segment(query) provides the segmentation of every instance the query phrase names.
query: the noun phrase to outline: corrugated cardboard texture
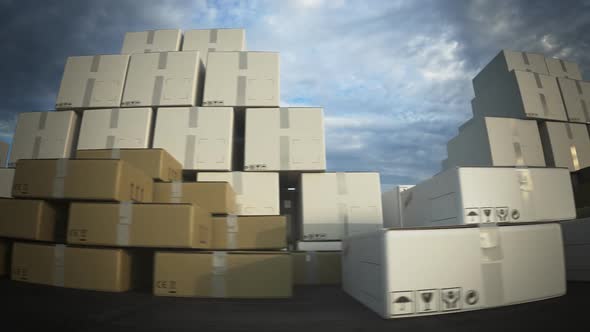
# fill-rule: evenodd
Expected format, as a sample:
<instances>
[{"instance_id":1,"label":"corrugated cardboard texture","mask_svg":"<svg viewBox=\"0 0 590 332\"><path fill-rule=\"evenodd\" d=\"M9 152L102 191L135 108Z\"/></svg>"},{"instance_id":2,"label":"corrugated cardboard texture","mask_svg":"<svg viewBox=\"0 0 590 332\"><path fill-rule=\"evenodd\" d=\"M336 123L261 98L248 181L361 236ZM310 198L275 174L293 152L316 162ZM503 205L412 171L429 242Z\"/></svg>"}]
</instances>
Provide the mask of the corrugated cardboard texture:
<instances>
[{"instance_id":1,"label":"corrugated cardboard texture","mask_svg":"<svg viewBox=\"0 0 590 332\"><path fill-rule=\"evenodd\" d=\"M60 286L59 281L63 276L63 287L103 291L119 292L131 289L132 256L126 251L121 249L103 249L68 247L63 248L63 273L56 266L56 252L55 245L24 243L14 243L11 274L13 280L23 281L33 283Z\"/></svg>"},{"instance_id":2,"label":"corrugated cardboard texture","mask_svg":"<svg viewBox=\"0 0 590 332\"><path fill-rule=\"evenodd\" d=\"M156 252L155 259L154 294L160 296L199 297L238 298L283 298L292 296L292 263L290 254L285 252L227 253L194 252L190 253Z\"/></svg>"},{"instance_id":3,"label":"corrugated cardboard texture","mask_svg":"<svg viewBox=\"0 0 590 332\"><path fill-rule=\"evenodd\" d=\"M152 197L153 181L141 171L131 166L127 162L116 160L20 160L17 164L13 188L13 197L32 198L93 200L149 202ZM59 169L59 163L65 164L65 175L63 179L63 190L57 190L55 182Z\"/></svg>"},{"instance_id":4,"label":"corrugated cardboard texture","mask_svg":"<svg viewBox=\"0 0 590 332\"><path fill-rule=\"evenodd\" d=\"M340 284L342 271L341 264L341 252L292 252L293 266L293 281L295 285L317 285Z\"/></svg>"},{"instance_id":5,"label":"corrugated cardboard texture","mask_svg":"<svg viewBox=\"0 0 590 332\"><path fill-rule=\"evenodd\" d=\"M213 243L212 248L217 249L279 249L286 248L286 216L229 216L225 217L213 217Z\"/></svg>"},{"instance_id":6,"label":"corrugated cardboard texture","mask_svg":"<svg viewBox=\"0 0 590 332\"><path fill-rule=\"evenodd\" d=\"M116 150L115 154L112 149L101 149L99 150L78 150L76 154L77 159L120 159L139 169L155 180L168 181L181 180L182 176L182 165L164 149L124 149ZM118 158L113 158L114 155L118 155Z\"/></svg>"},{"instance_id":7,"label":"corrugated cardboard texture","mask_svg":"<svg viewBox=\"0 0 590 332\"><path fill-rule=\"evenodd\" d=\"M224 182L200 182L196 183L154 183L153 203L191 203L197 205L213 214L235 214L236 210L235 193L230 185ZM178 187L181 191L174 192Z\"/></svg>"},{"instance_id":8,"label":"corrugated cardboard texture","mask_svg":"<svg viewBox=\"0 0 590 332\"><path fill-rule=\"evenodd\" d=\"M8 241L0 239L0 276L3 276L9 273L9 264L10 244Z\"/></svg>"},{"instance_id":9,"label":"corrugated cardboard texture","mask_svg":"<svg viewBox=\"0 0 590 332\"><path fill-rule=\"evenodd\" d=\"M133 204L126 217L122 212L126 211L124 205L113 203L71 203L68 225L68 243L75 244L144 247L197 248L210 248L212 236L212 223L210 214L196 205L186 204Z\"/></svg>"},{"instance_id":10,"label":"corrugated cardboard texture","mask_svg":"<svg viewBox=\"0 0 590 332\"><path fill-rule=\"evenodd\" d=\"M54 204L50 204L44 201L38 200L6 199L0 199L0 232L1 237L46 241L55 241L62 238L65 230L65 212L63 207Z\"/></svg>"}]
</instances>

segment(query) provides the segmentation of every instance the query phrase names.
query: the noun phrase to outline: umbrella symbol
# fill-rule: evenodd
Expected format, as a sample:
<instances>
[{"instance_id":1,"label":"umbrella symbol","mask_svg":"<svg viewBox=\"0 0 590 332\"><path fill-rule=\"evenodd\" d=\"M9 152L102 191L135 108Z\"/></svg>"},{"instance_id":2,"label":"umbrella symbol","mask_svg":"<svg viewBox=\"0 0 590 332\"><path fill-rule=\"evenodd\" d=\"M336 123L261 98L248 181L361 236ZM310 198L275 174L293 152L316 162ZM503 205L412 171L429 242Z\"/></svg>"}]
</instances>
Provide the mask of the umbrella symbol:
<instances>
[{"instance_id":1,"label":"umbrella symbol","mask_svg":"<svg viewBox=\"0 0 590 332\"><path fill-rule=\"evenodd\" d=\"M401 296L395 300L394 303L400 304L400 311L405 311L406 304L412 302L408 297L404 296Z\"/></svg>"}]
</instances>

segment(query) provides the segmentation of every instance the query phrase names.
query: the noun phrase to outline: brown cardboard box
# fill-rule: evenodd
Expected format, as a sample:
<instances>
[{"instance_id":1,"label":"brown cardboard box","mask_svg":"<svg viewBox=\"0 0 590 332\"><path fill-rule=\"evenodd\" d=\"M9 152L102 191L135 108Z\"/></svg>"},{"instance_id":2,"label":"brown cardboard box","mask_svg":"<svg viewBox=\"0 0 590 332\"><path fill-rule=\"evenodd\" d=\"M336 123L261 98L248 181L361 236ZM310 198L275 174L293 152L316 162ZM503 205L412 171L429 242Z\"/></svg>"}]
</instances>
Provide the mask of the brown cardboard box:
<instances>
[{"instance_id":1,"label":"brown cardboard box","mask_svg":"<svg viewBox=\"0 0 590 332\"><path fill-rule=\"evenodd\" d=\"M195 297L237 298L282 298L292 296L292 268L291 255L287 252L157 252L155 256L154 294L160 296Z\"/></svg>"},{"instance_id":2,"label":"brown cardboard box","mask_svg":"<svg viewBox=\"0 0 590 332\"><path fill-rule=\"evenodd\" d=\"M173 181L182 179L182 164L178 161L164 149L98 149L96 150L78 150L76 153L76 159L119 159L125 161L144 172L153 179L163 181Z\"/></svg>"},{"instance_id":3,"label":"brown cardboard box","mask_svg":"<svg viewBox=\"0 0 590 332\"><path fill-rule=\"evenodd\" d=\"M226 216L222 217L213 217L213 241L212 248L217 250L222 249L237 249L241 250L256 249L260 250L271 249L281 249L286 248L286 216Z\"/></svg>"},{"instance_id":4,"label":"brown cardboard box","mask_svg":"<svg viewBox=\"0 0 590 332\"><path fill-rule=\"evenodd\" d=\"M63 245L56 245L25 243L15 243L13 249L11 274L13 280L70 288L84 289L101 291L120 292L126 291L132 288L132 256L128 251L121 249L102 249L71 247L67 247Z\"/></svg>"},{"instance_id":5,"label":"brown cardboard box","mask_svg":"<svg viewBox=\"0 0 590 332\"><path fill-rule=\"evenodd\" d=\"M13 196L25 198L64 199L118 201L128 201L151 202L154 181L138 169L134 168L124 161L116 160L87 160L65 159L46 159L42 160L18 160L16 168L13 189Z\"/></svg>"},{"instance_id":6,"label":"brown cardboard box","mask_svg":"<svg viewBox=\"0 0 590 332\"><path fill-rule=\"evenodd\" d=\"M9 262L10 244L8 241L0 239L0 276L4 276L4 275L8 274L9 268Z\"/></svg>"},{"instance_id":7,"label":"brown cardboard box","mask_svg":"<svg viewBox=\"0 0 590 332\"><path fill-rule=\"evenodd\" d=\"M57 204L53 204L40 200L8 199L0 199L0 236L4 237L44 241L55 241L64 238L65 228L65 207Z\"/></svg>"},{"instance_id":8,"label":"brown cardboard box","mask_svg":"<svg viewBox=\"0 0 590 332\"><path fill-rule=\"evenodd\" d=\"M235 193L230 185L225 182L202 182L186 183L174 182L172 183L154 183L154 194L153 201L156 203L191 203L196 204L213 214L235 214L236 210Z\"/></svg>"},{"instance_id":9,"label":"brown cardboard box","mask_svg":"<svg viewBox=\"0 0 590 332\"><path fill-rule=\"evenodd\" d=\"M341 283L341 252L292 252L293 262L293 279L295 285L316 285L339 284Z\"/></svg>"},{"instance_id":10,"label":"brown cardboard box","mask_svg":"<svg viewBox=\"0 0 590 332\"><path fill-rule=\"evenodd\" d=\"M67 242L73 244L115 246L122 247L129 246L133 247L188 248L209 248L212 240L212 222L210 213L195 205L187 204L167 204L141 203L137 204L123 203L72 203L70 207Z\"/></svg>"}]
</instances>

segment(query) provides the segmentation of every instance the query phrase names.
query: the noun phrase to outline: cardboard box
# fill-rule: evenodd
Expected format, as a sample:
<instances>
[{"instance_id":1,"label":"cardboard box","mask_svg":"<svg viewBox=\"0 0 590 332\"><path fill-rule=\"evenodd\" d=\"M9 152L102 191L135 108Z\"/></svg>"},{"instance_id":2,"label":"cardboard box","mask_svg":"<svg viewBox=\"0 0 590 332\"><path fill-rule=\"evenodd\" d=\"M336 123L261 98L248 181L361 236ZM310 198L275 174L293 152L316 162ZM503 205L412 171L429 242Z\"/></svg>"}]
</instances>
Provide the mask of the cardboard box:
<instances>
[{"instance_id":1,"label":"cardboard box","mask_svg":"<svg viewBox=\"0 0 590 332\"><path fill-rule=\"evenodd\" d=\"M322 108L293 108L285 107L283 108L262 108L256 109L250 108L246 110L245 145L244 171L326 171L326 151L324 137L324 117Z\"/></svg>"},{"instance_id":2,"label":"cardboard box","mask_svg":"<svg viewBox=\"0 0 590 332\"><path fill-rule=\"evenodd\" d=\"M382 193L381 197L382 199L383 227L388 228L399 228L404 226L402 210L403 210L401 194L408 189L414 187L414 185L399 185L386 192Z\"/></svg>"},{"instance_id":3,"label":"cardboard box","mask_svg":"<svg viewBox=\"0 0 590 332\"><path fill-rule=\"evenodd\" d=\"M129 290L133 287L133 257L129 252L121 249L102 249L71 247L67 247L63 245L36 244L30 243L14 243L13 249L11 274L13 280L62 287L111 292L123 292Z\"/></svg>"},{"instance_id":4,"label":"cardboard box","mask_svg":"<svg viewBox=\"0 0 590 332\"><path fill-rule=\"evenodd\" d=\"M282 249L287 247L286 236L286 218L282 216L232 216L216 217L213 218L213 240L212 249L221 250L247 250L256 249L260 250L273 249Z\"/></svg>"},{"instance_id":5,"label":"cardboard box","mask_svg":"<svg viewBox=\"0 0 590 332\"><path fill-rule=\"evenodd\" d=\"M66 228L66 214L64 206L53 204L40 200L6 199L0 199L0 231L0 237L4 237L21 239L53 242L64 239L64 235Z\"/></svg>"},{"instance_id":6,"label":"cardboard box","mask_svg":"<svg viewBox=\"0 0 590 332\"><path fill-rule=\"evenodd\" d=\"M568 118L570 122L590 123L590 82L562 78L558 78L558 83L564 103Z\"/></svg>"},{"instance_id":7,"label":"cardboard box","mask_svg":"<svg viewBox=\"0 0 590 332\"><path fill-rule=\"evenodd\" d=\"M551 76L535 73L515 70L504 75L497 76L490 87L476 92L477 107L473 110L477 112L474 117L492 116L497 117L504 117L526 119L541 119L548 120L567 121L564 104L558 87L556 78Z\"/></svg>"},{"instance_id":8,"label":"cardboard box","mask_svg":"<svg viewBox=\"0 0 590 332\"><path fill-rule=\"evenodd\" d=\"M576 215L571 182L568 170L564 168L512 168L490 167L456 167L440 173L402 193L403 219L404 227L432 227L501 222L517 223L530 222L551 222L574 219Z\"/></svg>"},{"instance_id":9,"label":"cardboard box","mask_svg":"<svg viewBox=\"0 0 590 332\"><path fill-rule=\"evenodd\" d=\"M566 293L565 265L561 230L558 224L546 224L492 227L474 227L408 230L382 230L369 234L356 236L345 240L342 262L343 276L343 290L384 318L400 318L453 313L518 304L560 296ZM429 273L424 273L427 266Z\"/></svg>"},{"instance_id":10,"label":"cardboard box","mask_svg":"<svg viewBox=\"0 0 590 332\"><path fill-rule=\"evenodd\" d=\"M316 252L331 251L342 251L342 242L340 241L297 241L296 246L296 251L306 251L304 252L312 251Z\"/></svg>"},{"instance_id":11,"label":"cardboard box","mask_svg":"<svg viewBox=\"0 0 590 332\"><path fill-rule=\"evenodd\" d=\"M125 82L129 61L129 55L97 55L93 56L77 56L68 58L65 67L60 87L55 106L57 110L64 109L105 108L120 106L124 83Z\"/></svg>"},{"instance_id":12,"label":"cardboard box","mask_svg":"<svg viewBox=\"0 0 590 332\"><path fill-rule=\"evenodd\" d=\"M132 166L142 171L154 180L163 181L172 181L181 180L182 176L182 165L171 155L165 149L110 149L88 150L77 150L77 159L119 159L128 163Z\"/></svg>"},{"instance_id":13,"label":"cardboard box","mask_svg":"<svg viewBox=\"0 0 590 332\"><path fill-rule=\"evenodd\" d=\"M507 118L485 117L473 119L469 125L463 128L456 137L452 138L447 144L448 159L447 168L458 166L531 166L546 167L545 159L538 126L536 120L523 120Z\"/></svg>"},{"instance_id":14,"label":"cardboard box","mask_svg":"<svg viewBox=\"0 0 590 332\"><path fill-rule=\"evenodd\" d=\"M182 48L183 51L199 51L204 64L206 68L208 54L209 52L218 51L246 51L246 34L245 29L199 29L197 30L188 30L184 32L184 38Z\"/></svg>"},{"instance_id":15,"label":"cardboard box","mask_svg":"<svg viewBox=\"0 0 590 332\"><path fill-rule=\"evenodd\" d=\"M131 108L125 109L113 108L115 109L87 110L84 112L81 126L79 139L77 147L78 150L95 149L148 148L150 144L152 125L152 112L151 108Z\"/></svg>"},{"instance_id":16,"label":"cardboard box","mask_svg":"<svg viewBox=\"0 0 590 332\"><path fill-rule=\"evenodd\" d=\"M292 296L292 263L290 254L285 252L162 252L155 253L154 295L161 296L193 297L234 298L284 298Z\"/></svg>"},{"instance_id":17,"label":"cardboard box","mask_svg":"<svg viewBox=\"0 0 590 332\"><path fill-rule=\"evenodd\" d=\"M166 149L178 160L182 163L182 168L192 170L217 170L230 171L232 166L234 119L234 110L229 107L185 107L181 108L158 108L153 143L153 147Z\"/></svg>"},{"instance_id":18,"label":"cardboard box","mask_svg":"<svg viewBox=\"0 0 590 332\"><path fill-rule=\"evenodd\" d=\"M195 204L213 214L236 214L236 196L230 184L222 182L196 183L187 183L174 182L170 183L154 183L154 194L153 199L154 203L188 203Z\"/></svg>"},{"instance_id":19,"label":"cardboard box","mask_svg":"<svg viewBox=\"0 0 590 332\"><path fill-rule=\"evenodd\" d=\"M3 276L8 274L10 270L10 253L11 245L8 241L0 239L0 276Z\"/></svg>"},{"instance_id":20,"label":"cardboard box","mask_svg":"<svg viewBox=\"0 0 590 332\"><path fill-rule=\"evenodd\" d=\"M262 173L240 172L199 172L197 175L197 182L228 182L236 193L236 215L280 215L279 202L279 178L278 173Z\"/></svg>"},{"instance_id":21,"label":"cardboard box","mask_svg":"<svg viewBox=\"0 0 590 332\"><path fill-rule=\"evenodd\" d=\"M124 39L121 54L145 53L150 52L158 52L179 51L182 39L182 34L180 29L167 29L165 30L152 30L137 32L126 32Z\"/></svg>"},{"instance_id":22,"label":"cardboard box","mask_svg":"<svg viewBox=\"0 0 590 332\"><path fill-rule=\"evenodd\" d=\"M540 130L544 151L547 161L547 165L554 167L566 167L573 172L581 169L590 166L590 138L587 126L582 124L555 122L544 122L540 124Z\"/></svg>"},{"instance_id":23,"label":"cardboard box","mask_svg":"<svg viewBox=\"0 0 590 332\"><path fill-rule=\"evenodd\" d=\"M567 280L572 281L590 281L590 219L586 218L568 221L561 223L562 227L567 275Z\"/></svg>"},{"instance_id":24,"label":"cardboard box","mask_svg":"<svg viewBox=\"0 0 590 332\"><path fill-rule=\"evenodd\" d=\"M311 241L340 240L344 237L375 230L382 228L383 224L380 179L378 173L360 173L305 173L301 175L302 240Z\"/></svg>"},{"instance_id":25,"label":"cardboard box","mask_svg":"<svg viewBox=\"0 0 590 332\"><path fill-rule=\"evenodd\" d=\"M550 58L546 58L546 62L548 70L549 75L554 76L560 78L567 78L577 80L583 80L581 72L577 63L566 61L560 59Z\"/></svg>"},{"instance_id":26,"label":"cardboard box","mask_svg":"<svg viewBox=\"0 0 590 332\"><path fill-rule=\"evenodd\" d=\"M17 161L22 159L71 158L74 153L74 148L78 134L79 126L79 119L75 112L71 111L65 111L63 112L25 112L19 114L13 139L13 143L9 161L9 167L14 167Z\"/></svg>"},{"instance_id":27,"label":"cardboard box","mask_svg":"<svg viewBox=\"0 0 590 332\"><path fill-rule=\"evenodd\" d=\"M137 53L132 55L129 65L129 69L121 105L125 107L191 106L200 105L201 97L197 92L201 91L200 83L201 67L199 52L183 52Z\"/></svg>"},{"instance_id":28,"label":"cardboard box","mask_svg":"<svg viewBox=\"0 0 590 332\"><path fill-rule=\"evenodd\" d=\"M293 268L293 281L295 285L336 285L341 283L341 252L292 252Z\"/></svg>"},{"instance_id":29,"label":"cardboard box","mask_svg":"<svg viewBox=\"0 0 590 332\"><path fill-rule=\"evenodd\" d=\"M488 90L497 88L494 83L499 77L505 76L513 70L523 71L547 75L549 74L546 62L544 55L535 53L521 52L506 50L501 50L473 79L473 85L476 97L483 92L487 94Z\"/></svg>"},{"instance_id":30,"label":"cardboard box","mask_svg":"<svg viewBox=\"0 0 590 332\"><path fill-rule=\"evenodd\" d=\"M12 196L12 189L14 177L15 169L13 168L0 168L0 198L11 198Z\"/></svg>"},{"instance_id":31,"label":"cardboard box","mask_svg":"<svg viewBox=\"0 0 590 332\"><path fill-rule=\"evenodd\" d=\"M78 160L56 159L45 159L43 160L19 160L16 168L12 193L13 197L24 198L87 200L124 201L150 202L152 198L153 181L141 171L120 160Z\"/></svg>"},{"instance_id":32,"label":"cardboard box","mask_svg":"<svg viewBox=\"0 0 590 332\"><path fill-rule=\"evenodd\" d=\"M0 168L6 167L8 158L8 153L10 146L9 144L3 141L0 141ZM13 139L14 141L14 136Z\"/></svg>"},{"instance_id":33,"label":"cardboard box","mask_svg":"<svg viewBox=\"0 0 590 332\"><path fill-rule=\"evenodd\" d=\"M279 107L280 98L279 53L271 52L216 52L209 53L207 61L207 75L205 81L203 100L203 106L263 107Z\"/></svg>"},{"instance_id":34,"label":"cardboard box","mask_svg":"<svg viewBox=\"0 0 590 332\"><path fill-rule=\"evenodd\" d=\"M71 204L69 214L67 240L69 244L110 246L123 247L194 248L211 248L213 225L210 213L194 204L160 204L100 203L75 203Z\"/></svg>"}]
</instances>

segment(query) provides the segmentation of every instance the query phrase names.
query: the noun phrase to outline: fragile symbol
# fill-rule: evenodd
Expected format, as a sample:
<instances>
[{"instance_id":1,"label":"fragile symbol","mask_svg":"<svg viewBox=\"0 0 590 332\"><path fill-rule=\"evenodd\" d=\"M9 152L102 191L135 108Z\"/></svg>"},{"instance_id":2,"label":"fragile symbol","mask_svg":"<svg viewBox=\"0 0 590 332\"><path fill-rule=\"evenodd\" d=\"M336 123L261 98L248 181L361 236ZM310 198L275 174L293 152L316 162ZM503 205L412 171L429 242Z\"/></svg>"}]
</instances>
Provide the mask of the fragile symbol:
<instances>
[{"instance_id":1,"label":"fragile symbol","mask_svg":"<svg viewBox=\"0 0 590 332\"><path fill-rule=\"evenodd\" d=\"M520 213L517 209L513 209L511 213L511 216L513 220L518 220L520 217Z\"/></svg>"},{"instance_id":2,"label":"fragile symbol","mask_svg":"<svg viewBox=\"0 0 590 332\"><path fill-rule=\"evenodd\" d=\"M393 295L394 296L393 303L393 314L396 315L409 314L414 312L413 305L413 292L408 291L406 292L394 292Z\"/></svg>"},{"instance_id":3,"label":"fragile symbol","mask_svg":"<svg viewBox=\"0 0 590 332\"><path fill-rule=\"evenodd\" d=\"M465 210L466 214L466 218L468 223L479 223L480 221L479 209L477 208L469 208Z\"/></svg>"},{"instance_id":4,"label":"fragile symbol","mask_svg":"<svg viewBox=\"0 0 590 332\"><path fill-rule=\"evenodd\" d=\"M493 215L492 214L493 208L489 208L490 207L486 208L482 208L483 215L485 216L485 221L483 222L493 222L495 219Z\"/></svg>"},{"instance_id":5,"label":"fragile symbol","mask_svg":"<svg viewBox=\"0 0 590 332\"><path fill-rule=\"evenodd\" d=\"M466 295L466 296L465 300L467 304L472 305L476 304L478 302L479 298L477 291L473 290L469 290Z\"/></svg>"},{"instance_id":6,"label":"fragile symbol","mask_svg":"<svg viewBox=\"0 0 590 332\"><path fill-rule=\"evenodd\" d=\"M454 310L459 309L460 292L460 288L453 288L451 289L446 289L442 290L442 301L444 305L443 311L444 310Z\"/></svg>"},{"instance_id":7,"label":"fragile symbol","mask_svg":"<svg viewBox=\"0 0 590 332\"><path fill-rule=\"evenodd\" d=\"M495 208L496 212L496 215L498 219L500 222L505 221L508 219L508 210L510 210L506 207L497 207Z\"/></svg>"},{"instance_id":8,"label":"fragile symbol","mask_svg":"<svg viewBox=\"0 0 590 332\"><path fill-rule=\"evenodd\" d=\"M406 304L411 302L411 301L408 297L402 296L398 298L394 303L396 303L400 304L400 311L405 311L406 309Z\"/></svg>"},{"instance_id":9,"label":"fragile symbol","mask_svg":"<svg viewBox=\"0 0 590 332\"><path fill-rule=\"evenodd\" d=\"M416 308L416 313L426 313L440 310L439 309L439 291L436 289L425 290L417 291Z\"/></svg>"}]
</instances>

